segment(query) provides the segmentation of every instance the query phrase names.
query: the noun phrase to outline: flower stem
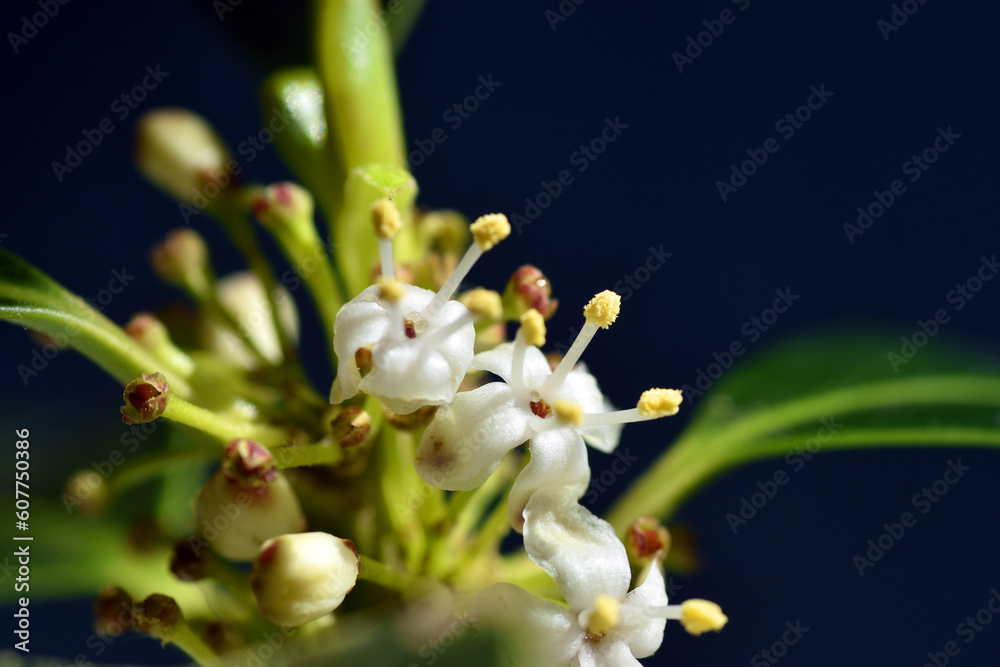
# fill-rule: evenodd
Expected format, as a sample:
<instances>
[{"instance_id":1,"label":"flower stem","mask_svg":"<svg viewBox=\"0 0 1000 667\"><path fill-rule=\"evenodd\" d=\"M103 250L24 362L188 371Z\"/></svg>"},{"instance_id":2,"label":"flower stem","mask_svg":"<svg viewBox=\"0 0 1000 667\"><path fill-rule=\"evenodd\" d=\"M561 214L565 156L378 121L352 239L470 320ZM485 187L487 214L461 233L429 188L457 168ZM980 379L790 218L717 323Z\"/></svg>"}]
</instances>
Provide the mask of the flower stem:
<instances>
[{"instance_id":1,"label":"flower stem","mask_svg":"<svg viewBox=\"0 0 1000 667\"><path fill-rule=\"evenodd\" d=\"M343 459L343 452L341 448L335 445L319 443L309 445L273 448L271 452L274 458L276 468L280 470L297 467L336 463Z\"/></svg>"},{"instance_id":2,"label":"flower stem","mask_svg":"<svg viewBox=\"0 0 1000 667\"><path fill-rule=\"evenodd\" d=\"M226 443L238 438L247 438L269 447L275 447L284 443L289 439L285 430L269 425L250 422L232 417L225 417L195 405L177 397L170 397L162 416L200 431Z\"/></svg>"},{"instance_id":3,"label":"flower stem","mask_svg":"<svg viewBox=\"0 0 1000 667\"><path fill-rule=\"evenodd\" d=\"M418 578L390 567L381 562L364 555L359 555L360 562L359 579L364 580L410 595L424 588L425 582Z\"/></svg>"},{"instance_id":4,"label":"flower stem","mask_svg":"<svg viewBox=\"0 0 1000 667\"><path fill-rule=\"evenodd\" d=\"M198 664L204 667L224 667L224 663L190 627L186 622L181 622L170 637L169 641L174 644Z\"/></svg>"}]
</instances>

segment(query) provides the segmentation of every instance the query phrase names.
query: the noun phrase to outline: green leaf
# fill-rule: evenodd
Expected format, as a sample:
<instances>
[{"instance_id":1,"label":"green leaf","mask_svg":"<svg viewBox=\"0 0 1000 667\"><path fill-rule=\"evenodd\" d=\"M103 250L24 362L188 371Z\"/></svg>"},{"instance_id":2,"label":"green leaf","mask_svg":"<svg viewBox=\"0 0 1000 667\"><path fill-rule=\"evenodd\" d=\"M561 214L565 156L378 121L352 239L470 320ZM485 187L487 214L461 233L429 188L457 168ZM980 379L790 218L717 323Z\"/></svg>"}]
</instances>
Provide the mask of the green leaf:
<instances>
[{"instance_id":1,"label":"green leaf","mask_svg":"<svg viewBox=\"0 0 1000 667\"><path fill-rule=\"evenodd\" d=\"M0 318L49 335L59 346L76 348L123 385L142 374L165 370L164 365L114 323L84 301L23 259L7 250L0 247ZM183 398L191 393L188 384L178 376L166 373L172 392Z\"/></svg>"},{"instance_id":2,"label":"green leaf","mask_svg":"<svg viewBox=\"0 0 1000 667\"><path fill-rule=\"evenodd\" d=\"M679 439L613 507L608 518L621 533L635 517L645 514L669 517L681 501L713 477L746 461L782 456L805 446L831 451L868 447L929 446L1000 446L1000 375L997 365L936 338L906 360L896 335L845 333L811 337L782 345L730 371L701 399L691 423Z\"/></svg>"}]
</instances>

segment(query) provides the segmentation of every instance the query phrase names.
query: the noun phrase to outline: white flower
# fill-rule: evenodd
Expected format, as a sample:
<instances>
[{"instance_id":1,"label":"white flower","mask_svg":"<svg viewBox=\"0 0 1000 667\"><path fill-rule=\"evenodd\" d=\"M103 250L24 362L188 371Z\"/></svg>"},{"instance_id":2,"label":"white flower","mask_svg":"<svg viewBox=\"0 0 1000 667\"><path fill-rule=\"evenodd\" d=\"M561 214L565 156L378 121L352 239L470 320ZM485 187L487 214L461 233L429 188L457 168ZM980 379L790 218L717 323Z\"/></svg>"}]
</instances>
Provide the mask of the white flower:
<instances>
[{"instance_id":1,"label":"white flower","mask_svg":"<svg viewBox=\"0 0 1000 667\"><path fill-rule=\"evenodd\" d=\"M416 457L416 468L421 477L431 485L448 490L470 490L483 484L509 450L529 440L530 461L516 478L507 501L511 525L518 531L523 523L522 510L533 493L543 488L582 497L589 483L590 473L585 442L607 454L616 448L623 423L676 414L682 397L678 390L651 389L643 394L636 409L612 412L593 377L577 361L598 328L607 328L617 316L621 299L608 290L594 297L584 310L587 323L554 372L536 345L544 344L544 322L538 311L527 310L513 344L503 344L474 358L472 367L499 375L505 382L494 382L456 396L452 404L441 407L423 435Z\"/></svg>"},{"instance_id":2,"label":"white flower","mask_svg":"<svg viewBox=\"0 0 1000 667\"><path fill-rule=\"evenodd\" d=\"M391 280L369 287L343 307L337 315L334 328L334 348L338 358L338 373L331 390L330 401L335 405L363 391L375 396L394 412L406 415L425 405L442 405L452 400L472 361L475 338L474 317L499 318L502 311L499 296L494 299L476 299L470 308L450 299L479 256L509 234L510 227L504 215L494 214L480 217L471 227L476 240L451 276L437 293ZM391 237L401 224L391 212L377 204L374 212L375 226L379 235L383 276L393 276Z\"/></svg>"},{"instance_id":3,"label":"white flower","mask_svg":"<svg viewBox=\"0 0 1000 667\"><path fill-rule=\"evenodd\" d=\"M721 628L727 620L716 604L701 600L690 600L681 605L668 605L663 576L654 560L639 586L628 592L631 574L625 549L611 526L576 503L571 496L540 492L535 494L525 509L524 542L530 558L554 578L570 608L537 598L513 584L501 583L481 591L473 601L471 613L497 625L510 634L516 662L523 667L552 667L571 664L575 667L614 667L639 666L637 659L650 656L661 646L666 619L678 619L692 635Z\"/></svg>"},{"instance_id":4,"label":"white flower","mask_svg":"<svg viewBox=\"0 0 1000 667\"><path fill-rule=\"evenodd\" d=\"M256 557L250 583L259 608L265 617L279 625L295 627L324 616L340 606L346 596L354 588L359 572L359 558L352 543L323 532L312 532L279 536L264 543Z\"/></svg>"}]
</instances>

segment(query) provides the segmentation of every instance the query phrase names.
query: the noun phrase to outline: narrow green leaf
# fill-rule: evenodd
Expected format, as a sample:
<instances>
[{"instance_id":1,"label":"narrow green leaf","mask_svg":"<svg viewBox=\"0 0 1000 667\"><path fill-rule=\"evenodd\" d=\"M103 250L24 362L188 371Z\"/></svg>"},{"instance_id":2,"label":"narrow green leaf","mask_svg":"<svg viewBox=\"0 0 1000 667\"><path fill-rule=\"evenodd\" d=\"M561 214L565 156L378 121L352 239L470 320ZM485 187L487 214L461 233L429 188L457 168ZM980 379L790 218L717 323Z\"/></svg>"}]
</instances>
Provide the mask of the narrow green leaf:
<instances>
[{"instance_id":1,"label":"narrow green leaf","mask_svg":"<svg viewBox=\"0 0 1000 667\"><path fill-rule=\"evenodd\" d=\"M58 345L77 349L123 385L142 374L163 371L163 365L149 351L142 347L119 327L79 297L71 293L47 275L8 250L0 248L0 319L39 331L52 337ZM178 376L166 373L173 393L183 398L191 393L188 384Z\"/></svg>"}]
</instances>

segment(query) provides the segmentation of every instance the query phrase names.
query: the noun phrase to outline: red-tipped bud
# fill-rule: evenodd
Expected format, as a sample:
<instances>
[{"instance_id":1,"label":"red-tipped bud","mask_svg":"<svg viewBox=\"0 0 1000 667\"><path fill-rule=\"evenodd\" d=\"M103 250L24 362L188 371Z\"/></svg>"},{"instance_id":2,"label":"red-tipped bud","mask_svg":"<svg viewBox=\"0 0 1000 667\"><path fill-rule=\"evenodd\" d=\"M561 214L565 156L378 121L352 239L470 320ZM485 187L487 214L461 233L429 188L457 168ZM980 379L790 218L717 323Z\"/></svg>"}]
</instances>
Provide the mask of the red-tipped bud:
<instances>
[{"instance_id":1,"label":"red-tipped bud","mask_svg":"<svg viewBox=\"0 0 1000 667\"><path fill-rule=\"evenodd\" d=\"M123 422L127 424L139 424L153 421L162 415L167 405L170 395L169 385L164 375L160 373L144 374L127 384L122 396L126 404L120 408Z\"/></svg>"},{"instance_id":2,"label":"red-tipped bud","mask_svg":"<svg viewBox=\"0 0 1000 667\"><path fill-rule=\"evenodd\" d=\"M505 317L509 320L518 321L521 315L529 309L535 309L547 319L555 313L559 301L551 298L551 286L546 276L538 269L531 265L524 265L515 271L508 283L503 298Z\"/></svg>"}]
</instances>

